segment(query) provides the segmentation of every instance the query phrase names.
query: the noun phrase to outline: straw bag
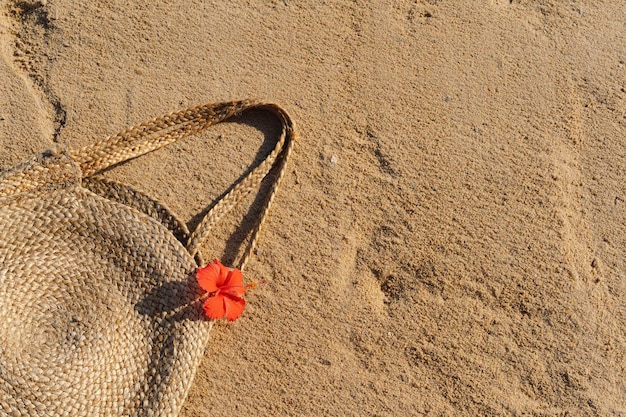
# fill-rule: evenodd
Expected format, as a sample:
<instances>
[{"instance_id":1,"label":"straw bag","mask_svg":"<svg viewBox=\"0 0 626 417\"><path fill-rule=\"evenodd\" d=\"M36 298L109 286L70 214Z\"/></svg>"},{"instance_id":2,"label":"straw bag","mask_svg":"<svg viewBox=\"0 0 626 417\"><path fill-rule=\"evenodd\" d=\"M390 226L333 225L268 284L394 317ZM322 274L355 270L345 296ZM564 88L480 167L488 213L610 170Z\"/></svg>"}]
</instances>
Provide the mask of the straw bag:
<instances>
[{"instance_id":1,"label":"straw bag","mask_svg":"<svg viewBox=\"0 0 626 417\"><path fill-rule=\"evenodd\" d=\"M245 264L276 191L294 139L293 125L287 113L274 104L251 101L240 101L201 106L160 117L77 151L56 148L0 173L0 416L177 416L185 398L206 345L211 325L201 314L201 305L194 303L200 293L194 273L200 261L197 251L207 237L212 226L247 194L258 189L263 178L275 167L274 181L241 261ZM101 170L159 148L251 108L268 110L279 118L283 126L281 135L269 156L241 180L212 208L192 233L163 205L130 187L92 177Z\"/></svg>"}]
</instances>

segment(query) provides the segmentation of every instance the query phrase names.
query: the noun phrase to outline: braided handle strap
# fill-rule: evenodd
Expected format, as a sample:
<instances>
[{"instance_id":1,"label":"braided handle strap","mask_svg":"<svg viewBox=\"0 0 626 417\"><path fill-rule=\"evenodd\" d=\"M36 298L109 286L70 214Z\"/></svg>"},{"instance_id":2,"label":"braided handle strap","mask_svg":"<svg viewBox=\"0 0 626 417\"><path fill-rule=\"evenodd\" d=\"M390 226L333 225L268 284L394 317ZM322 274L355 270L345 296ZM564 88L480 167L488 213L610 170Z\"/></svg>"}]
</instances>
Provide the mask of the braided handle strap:
<instances>
[{"instance_id":1,"label":"braided handle strap","mask_svg":"<svg viewBox=\"0 0 626 417\"><path fill-rule=\"evenodd\" d=\"M239 181L203 218L191 235L187 244L187 249L191 256L196 256L200 248L207 239L214 225L246 196L259 187L261 182L274 166L278 171L276 177L263 207L248 244L237 267L243 270L256 244L258 236L284 173L286 163L291 151L296 134L293 122L287 113L276 104L251 100L208 104L168 114L143 123L84 148L70 152L71 156L80 166L84 179L114 165L137 157L177 141L185 137L199 132L213 125L251 109L263 109L271 112L278 117L282 125L282 132L272 152L246 176Z\"/></svg>"}]
</instances>

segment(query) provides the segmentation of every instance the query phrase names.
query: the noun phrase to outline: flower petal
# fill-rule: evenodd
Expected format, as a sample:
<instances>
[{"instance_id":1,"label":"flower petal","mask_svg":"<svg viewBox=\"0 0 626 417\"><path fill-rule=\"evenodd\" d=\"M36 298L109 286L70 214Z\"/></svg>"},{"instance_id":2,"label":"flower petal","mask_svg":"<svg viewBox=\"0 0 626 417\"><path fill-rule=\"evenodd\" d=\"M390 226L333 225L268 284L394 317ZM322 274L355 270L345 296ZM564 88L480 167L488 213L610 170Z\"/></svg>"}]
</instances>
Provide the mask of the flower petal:
<instances>
[{"instance_id":1,"label":"flower petal","mask_svg":"<svg viewBox=\"0 0 626 417\"><path fill-rule=\"evenodd\" d=\"M243 311L245 307L245 301L243 298L232 295L225 293L223 299L224 297L225 311L225 316L228 321L234 321L239 318Z\"/></svg>"},{"instance_id":2,"label":"flower petal","mask_svg":"<svg viewBox=\"0 0 626 417\"><path fill-rule=\"evenodd\" d=\"M218 268L219 276L217 282L217 286L220 287L224 286L229 274L230 270L229 268L224 266L216 257L214 260L214 265Z\"/></svg>"},{"instance_id":3,"label":"flower petal","mask_svg":"<svg viewBox=\"0 0 626 417\"><path fill-rule=\"evenodd\" d=\"M210 293L215 292L219 289L217 284L219 277L219 267L215 264L211 264L201 267L196 270L196 278L200 287Z\"/></svg>"},{"instance_id":4,"label":"flower petal","mask_svg":"<svg viewBox=\"0 0 626 417\"><path fill-rule=\"evenodd\" d=\"M243 283L243 279L242 274L240 270L236 268L230 272L228 276L227 280L224 284L223 290L228 292L234 295L242 295L246 292L246 288Z\"/></svg>"},{"instance_id":5,"label":"flower petal","mask_svg":"<svg viewBox=\"0 0 626 417\"><path fill-rule=\"evenodd\" d=\"M218 295L209 297L203 304L203 308L205 315L209 318L214 320L218 319L223 318L226 313L226 308L225 297L219 293Z\"/></svg>"}]
</instances>

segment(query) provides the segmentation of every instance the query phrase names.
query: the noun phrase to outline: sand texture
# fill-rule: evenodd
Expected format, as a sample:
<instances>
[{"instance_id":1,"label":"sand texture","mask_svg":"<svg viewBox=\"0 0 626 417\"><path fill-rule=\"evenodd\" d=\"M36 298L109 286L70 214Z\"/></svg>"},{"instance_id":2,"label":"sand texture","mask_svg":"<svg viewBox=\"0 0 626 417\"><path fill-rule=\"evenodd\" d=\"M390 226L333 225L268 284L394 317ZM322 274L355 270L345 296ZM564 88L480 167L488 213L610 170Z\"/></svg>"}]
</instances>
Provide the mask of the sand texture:
<instances>
[{"instance_id":1,"label":"sand texture","mask_svg":"<svg viewBox=\"0 0 626 417\"><path fill-rule=\"evenodd\" d=\"M281 104L297 122L299 137L281 188L244 277L248 281L268 281L247 294L247 309L237 323L217 323L181 416L626 416L626 4L608 0L477 0L325 1L321 0L133 1L24 0L3 2L0 23L0 168L6 168L57 142L77 148L169 111L203 103L256 97ZM266 113L256 111L105 173L161 200L193 227L206 209L260 156L278 132L278 123ZM205 257L234 261L244 228L256 214L252 197L222 223L203 250Z\"/></svg>"}]
</instances>

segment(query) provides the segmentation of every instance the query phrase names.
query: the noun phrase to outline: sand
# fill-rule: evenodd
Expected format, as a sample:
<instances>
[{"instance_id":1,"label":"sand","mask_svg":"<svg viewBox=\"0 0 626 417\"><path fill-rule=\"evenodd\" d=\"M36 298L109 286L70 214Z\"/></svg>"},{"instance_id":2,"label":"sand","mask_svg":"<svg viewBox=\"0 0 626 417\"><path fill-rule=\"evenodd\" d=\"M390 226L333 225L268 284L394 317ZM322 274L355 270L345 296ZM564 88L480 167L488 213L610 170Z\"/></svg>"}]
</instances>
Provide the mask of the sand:
<instances>
[{"instance_id":1,"label":"sand","mask_svg":"<svg viewBox=\"0 0 626 417\"><path fill-rule=\"evenodd\" d=\"M3 1L0 29L0 168L6 168L57 142L79 147L156 116L191 105L252 97L280 103L294 116L300 136L282 186L244 278L268 283L248 292L246 312L235 324L217 323L181 416L626 416L626 25L626 7L617 1L500 0L330 1L122 1ZM107 172L161 200L193 227L202 213L255 159L277 132L276 122L267 114L256 112ZM238 223L249 224L255 213L251 198L222 224L202 253L231 263L237 254Z\"/></svg>"}]
</instances>

